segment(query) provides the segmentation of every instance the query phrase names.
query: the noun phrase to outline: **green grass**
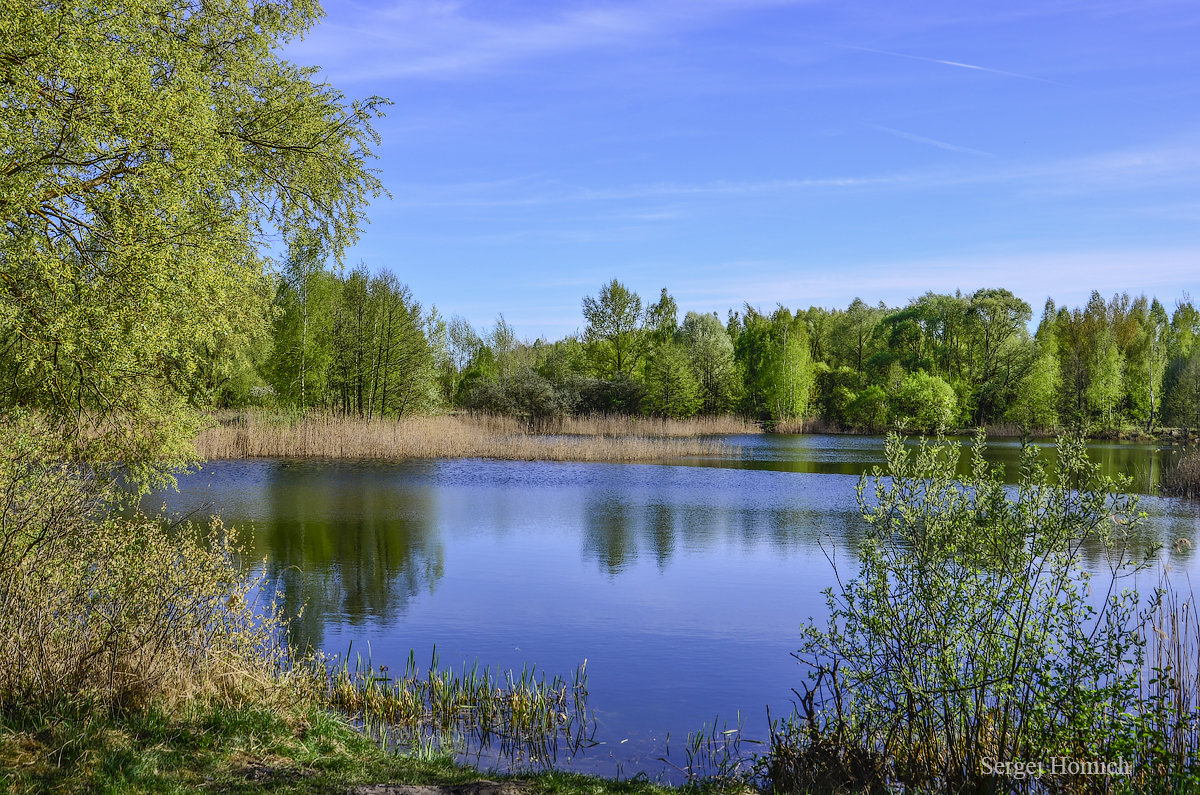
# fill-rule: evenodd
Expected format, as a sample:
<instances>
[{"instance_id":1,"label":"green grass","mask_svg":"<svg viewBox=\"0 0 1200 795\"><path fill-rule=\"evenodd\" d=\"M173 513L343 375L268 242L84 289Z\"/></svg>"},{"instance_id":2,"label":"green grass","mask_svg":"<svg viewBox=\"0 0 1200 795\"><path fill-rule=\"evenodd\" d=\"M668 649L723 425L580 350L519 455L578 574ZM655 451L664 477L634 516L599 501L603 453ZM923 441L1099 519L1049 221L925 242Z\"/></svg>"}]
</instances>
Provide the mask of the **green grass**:
<instances>
[{"instance_id":1,"label":"green grass","mask_svg":"<svg viewBox=\"0 0 1200 795\"><path fill-rule=\"evenodd\" d=\"M485 778L494 781L515 780L455 764L449 757L417 758L389 754L378 747L338 714L315 706L296 706L282 712L260 706L235 708L214 706L189 708L172 714L158 708L118 717L0 715L0 792L13 793L265 793L347 793L357 786L375 784L465 785ZM679 791L641 779L618 781L550 771L523 777L522 793L553 795L659 795ZM714 791L712 785L687 788L692 792Z\"/></svg>"}]
</instances>

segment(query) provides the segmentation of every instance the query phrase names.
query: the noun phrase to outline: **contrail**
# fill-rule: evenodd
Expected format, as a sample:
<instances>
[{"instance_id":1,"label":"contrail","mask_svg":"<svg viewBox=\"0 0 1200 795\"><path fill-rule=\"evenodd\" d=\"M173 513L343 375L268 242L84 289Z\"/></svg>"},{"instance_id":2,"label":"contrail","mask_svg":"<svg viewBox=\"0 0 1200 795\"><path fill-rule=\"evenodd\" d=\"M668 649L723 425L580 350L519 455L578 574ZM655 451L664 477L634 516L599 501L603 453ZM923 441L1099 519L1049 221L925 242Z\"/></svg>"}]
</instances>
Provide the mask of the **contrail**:
<instances>
[{"instance_id":1,"label":"contrail","mask_svg":"<svg viewBox=\"0 0 1200 795\"><path fill-rule=\"evenodd\" d=\"M992 158L996 157L993 153L953 144L880 125L872 125L875 129L897 137L947 150L981 157Z\"/></svg>"},{"instance_id":2,"label":"contrail","mask_svg":"<svg viewBox=\"0 0 1200 795\"><path fill-rule=\"evenodd\" d=\"M1065 84L1044 78L955 61L927 57L853 45L838 44L839 47L867 52L951 66L1016 78L1051 84L1064 87L1070 87Z\"/></svg>"}]
</instances>

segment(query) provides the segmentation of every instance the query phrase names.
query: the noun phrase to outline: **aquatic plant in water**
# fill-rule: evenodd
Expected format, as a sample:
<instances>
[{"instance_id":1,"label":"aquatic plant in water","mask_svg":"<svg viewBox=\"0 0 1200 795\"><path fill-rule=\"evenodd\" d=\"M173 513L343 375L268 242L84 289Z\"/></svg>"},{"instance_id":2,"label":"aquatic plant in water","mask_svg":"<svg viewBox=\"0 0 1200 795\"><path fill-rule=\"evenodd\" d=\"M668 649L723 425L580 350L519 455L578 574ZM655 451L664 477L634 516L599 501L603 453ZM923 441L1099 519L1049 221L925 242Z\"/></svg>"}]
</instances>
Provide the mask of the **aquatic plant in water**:
<instances>
[{"instance_id":1,"label":"aquatic plant in water","mask_svg":"<svg viewBox=\"0 0 1200 795\"><path fill-rule=\"evenodd\" d=\"M512 768L548 766L562 752L572 755L593 744L595 721L587 702L586 659L574 672L570 680L559 677L548 678L531 667L500 673L475 665L457 672L440 666L435 647L429 667L422 669L411 651L403 671L394 673L388 667L357 656L352 670L346 657L327 665L329 703L360 721L365 731L382 744L402 752L443 753L480 760L490 756Z\"/></svg>"}]
</instances>

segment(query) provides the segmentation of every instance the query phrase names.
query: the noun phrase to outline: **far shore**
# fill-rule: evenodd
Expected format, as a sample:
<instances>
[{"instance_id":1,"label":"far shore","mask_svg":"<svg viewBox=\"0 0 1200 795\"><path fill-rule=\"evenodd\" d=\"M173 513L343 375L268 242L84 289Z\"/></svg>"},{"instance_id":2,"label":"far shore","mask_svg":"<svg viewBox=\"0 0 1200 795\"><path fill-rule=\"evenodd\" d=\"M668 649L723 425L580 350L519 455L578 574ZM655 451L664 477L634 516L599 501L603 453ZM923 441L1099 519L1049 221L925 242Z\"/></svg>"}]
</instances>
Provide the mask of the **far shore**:
<instances>
[{"instance_id":1,"label":"far shore","mask_svg":"<svg viewBox=\"0 0 1200 795\"><path fill-rule=\"evenodd\" d=\"M766 428L742 417L728 416L677 419L615 415L551 418L533 424L510 417L469 414L370 419L325 413L291 414L255 410L217 414L196 440L197 453L206 460L263 458L381 459L485 458L516 460L607 462L655 462L725 456L731 453L731 443L719 437L764 433L865 435L867 431L839 429L815 420L795 421ZM1196 440L1196 431L1167 428L1150 433L1137 428L1101 435L1097 439L1176 444ZM985 428L988 438L1055 438L1055 429L1024 430L1018 426L990 426ZM948 430L948 435L973 435L975 429Z\"/></svg>"}]
</instances>

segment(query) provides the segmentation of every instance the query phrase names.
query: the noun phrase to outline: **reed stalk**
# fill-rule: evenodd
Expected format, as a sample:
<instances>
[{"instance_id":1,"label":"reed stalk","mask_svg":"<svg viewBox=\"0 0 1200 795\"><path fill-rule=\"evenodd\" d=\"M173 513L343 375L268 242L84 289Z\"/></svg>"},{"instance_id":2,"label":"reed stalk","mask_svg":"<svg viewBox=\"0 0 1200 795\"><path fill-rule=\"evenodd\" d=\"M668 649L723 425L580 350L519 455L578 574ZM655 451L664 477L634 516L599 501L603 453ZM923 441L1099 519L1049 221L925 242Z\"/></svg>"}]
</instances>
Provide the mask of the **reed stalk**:
<instances>
[{"instance_id":1,"label":"reed stalk","mask_svg":"<svg viewBox=\"0 0 1200 795\"><path fill-rule=\"evenodd\" d=\"M201 433L195 442L198 454L207 460L265 457L406 459L453 458L603 462L648 462L729 455L733 451L729 445L712 435L757 431L757 427L733 418L698 418L686 421L622 417L564 418L534 430L514 418L485 415L408 417L397 419L369 419L325 414L285 415L254 412L217 417L215 424Z\"/></svg>"}]
</instances>

